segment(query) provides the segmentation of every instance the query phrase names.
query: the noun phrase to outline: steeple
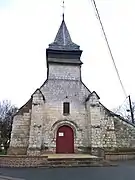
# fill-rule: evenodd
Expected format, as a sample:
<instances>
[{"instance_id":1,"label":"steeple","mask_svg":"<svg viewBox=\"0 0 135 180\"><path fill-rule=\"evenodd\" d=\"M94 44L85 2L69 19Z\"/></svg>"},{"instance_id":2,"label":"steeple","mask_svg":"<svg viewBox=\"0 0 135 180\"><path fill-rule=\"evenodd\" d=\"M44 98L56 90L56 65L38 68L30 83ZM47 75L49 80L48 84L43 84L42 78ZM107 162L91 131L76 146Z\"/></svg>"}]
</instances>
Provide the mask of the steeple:
<instances>
[{"instance_id":1,"label":"steeple","mask_svg":"<svg viewBox=\"0 0 135 180\"><path fill-rule=\"evenodd\" d=\"M76 44L73 42L72 41L71 37L67 28L64 18L64 13L63 15L63 19L57 34L55 38L54 42L49 45L49 49L58 50L79 50L80 47Z\"/></svg>"},{"instance_id":2,"label":"steeple","mask_svg":"<svg viewBox=\"0 0 135 180\"><path fill-rule=\"evenodd\" d=\"M80 46L74 43L72 40L66 25L64 17L64 13L63 12L63 16L61 24L59 29L57 33L53 43L49 44L49 46L46 50L47 62L47 68L50 63L68 64L76 65L80 65L83 63L80 60L80 59L82 52L80 49Z\"/></svg>"},{"instance_id":3,"label":"steeple","mask_svg":"<svg viewBox=\"0 0 135 180\"><path fill-rule=\"evenodd\" d=\"M77 44L73 43L68 30L64 19L64 11L65 9L64 0L63 1L63 6L62 4L63 11L62 18L63 16L62 22L55 38L54 42L49 45L50 50L51 49L58 50L79 50L79 46Z\"/></svg>"}]
</instances>

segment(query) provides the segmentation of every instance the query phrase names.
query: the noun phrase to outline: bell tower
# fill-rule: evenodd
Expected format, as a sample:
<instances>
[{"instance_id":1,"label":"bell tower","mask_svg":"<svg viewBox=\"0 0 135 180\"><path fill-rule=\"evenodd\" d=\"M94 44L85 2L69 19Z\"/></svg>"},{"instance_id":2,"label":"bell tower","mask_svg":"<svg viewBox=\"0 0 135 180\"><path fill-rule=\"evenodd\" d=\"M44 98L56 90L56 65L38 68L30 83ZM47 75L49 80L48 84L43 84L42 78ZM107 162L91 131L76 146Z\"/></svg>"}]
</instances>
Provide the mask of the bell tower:
<instances>
[{"instance_id":1,"label":"bell tower","mask_svg":"<svg viewBox=\"0 0 135 180\"><path fill-rule=\"evenodd\" d=\"M50 79L57 79L80 80L81 78L81 67L82 63L80 59L82 52L82 50L80 50L80 46L79 46L73 42L71 38L65 22L64 15L63 13L63 17L62 22L55 38L53 43L49 44L49 46L46 50L47 65L48 73L47 78Z\"/></svg>"}]
</instances>

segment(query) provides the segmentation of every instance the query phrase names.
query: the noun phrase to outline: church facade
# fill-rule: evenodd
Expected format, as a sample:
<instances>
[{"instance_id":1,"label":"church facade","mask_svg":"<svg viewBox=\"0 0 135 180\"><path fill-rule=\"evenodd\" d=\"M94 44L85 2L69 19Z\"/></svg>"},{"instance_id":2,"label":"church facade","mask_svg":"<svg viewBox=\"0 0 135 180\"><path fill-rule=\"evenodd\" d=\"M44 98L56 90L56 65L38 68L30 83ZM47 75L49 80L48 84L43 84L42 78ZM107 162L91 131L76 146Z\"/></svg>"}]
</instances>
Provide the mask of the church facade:
<instances>
[{"instance_id":1,"label":"church facade","mask_svg":"<svg viewBox=\"0 0 135 180\"><path fill-rule=\"evenodd\" d=\"M98 94L94 91L93 93L83 84L81 76L81 69L82 63L80 59L82 52L77 44L73 43L63 17L63 19L55 39L53 43L49 44L49 46L46 50L47 70L47 79L41 87L36 90L26 104L20 108L14 117L13 121L10 145L8 150L8 154L17 154L38 155L48 153L89 153L96 154L98 149L109 150L114 150L118 148L135 148L135 126L131 123L110 111L100 103Z\"/></svg>"}]
</instances>

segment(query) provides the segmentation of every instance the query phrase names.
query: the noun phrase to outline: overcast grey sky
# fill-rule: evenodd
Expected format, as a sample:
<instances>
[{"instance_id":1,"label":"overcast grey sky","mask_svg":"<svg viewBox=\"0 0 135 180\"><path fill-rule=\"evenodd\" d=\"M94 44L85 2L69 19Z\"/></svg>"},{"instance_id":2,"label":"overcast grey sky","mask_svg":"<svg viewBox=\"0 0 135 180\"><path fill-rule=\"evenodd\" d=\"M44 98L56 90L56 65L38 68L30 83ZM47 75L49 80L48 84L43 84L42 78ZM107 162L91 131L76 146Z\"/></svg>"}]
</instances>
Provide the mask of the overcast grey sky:
<instances>
[{"instance_id":1,"label":"overcast grey sky","mask_svg":"<svg viewBox=\"0 0 135 180\"><path fill-rule=\"evenodd\" d=\"M62 0L0 0L0 100L6 99L11 100L11 102L19 107L23 105L30 97L33 92L42 85L46 78L46 49L49 43L53 41L60 25L62 18ZM105 42L102 33L99 23L95 15L94 9L91 3L91 0L65 0L65 20L73 41L79 45L83 51L82 58L83 63L82 70L82 77L83 81L91 91L95 90L100 97L102 102L106 107L111 109L116 107L122 103L125 98L119 82ZM96 0L96 1L112 51L124 85L127 93L135 100L135 84L134 80L135 74L135 55L134 51L135 43L135 0Z\"/></svg>"}]
</instances>

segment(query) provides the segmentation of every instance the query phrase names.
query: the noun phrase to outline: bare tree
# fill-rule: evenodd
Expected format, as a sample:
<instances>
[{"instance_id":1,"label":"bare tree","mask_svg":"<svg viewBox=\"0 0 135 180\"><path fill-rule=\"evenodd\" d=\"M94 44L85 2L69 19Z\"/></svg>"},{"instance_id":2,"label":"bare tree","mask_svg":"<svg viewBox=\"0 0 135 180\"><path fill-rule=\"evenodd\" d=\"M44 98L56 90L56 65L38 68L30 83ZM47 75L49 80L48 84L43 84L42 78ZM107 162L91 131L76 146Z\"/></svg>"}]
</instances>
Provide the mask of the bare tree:
<instances>
[{"instance_id":1,"label":"bare tree","mask_svg":"<svg viewBox=\"0 0 135 180\"><path fill-rule=\"evenodd\" d=\"M2 143L6 151L9 145L9 143L12 127L13 115L17 112L17 108L13 105L11 105L11 103L7 100L0 102L0 146Z\"/></svg>"},{"instance_id":2,"label":"bare tree","mask_svg":"<svg viewBox=\"0 0 135 180\"><path fill-rule=\"evenodd\" d=\"M125 103L121 106L120 106L117 108L113 109L113 113L114 111L117 115L118 114L124 118L132 122L131 113L129 103L127 100L126 103ZM135 119L135 102L132 102L132 108L134 116Z\"/></svg>"}]
</instances>

